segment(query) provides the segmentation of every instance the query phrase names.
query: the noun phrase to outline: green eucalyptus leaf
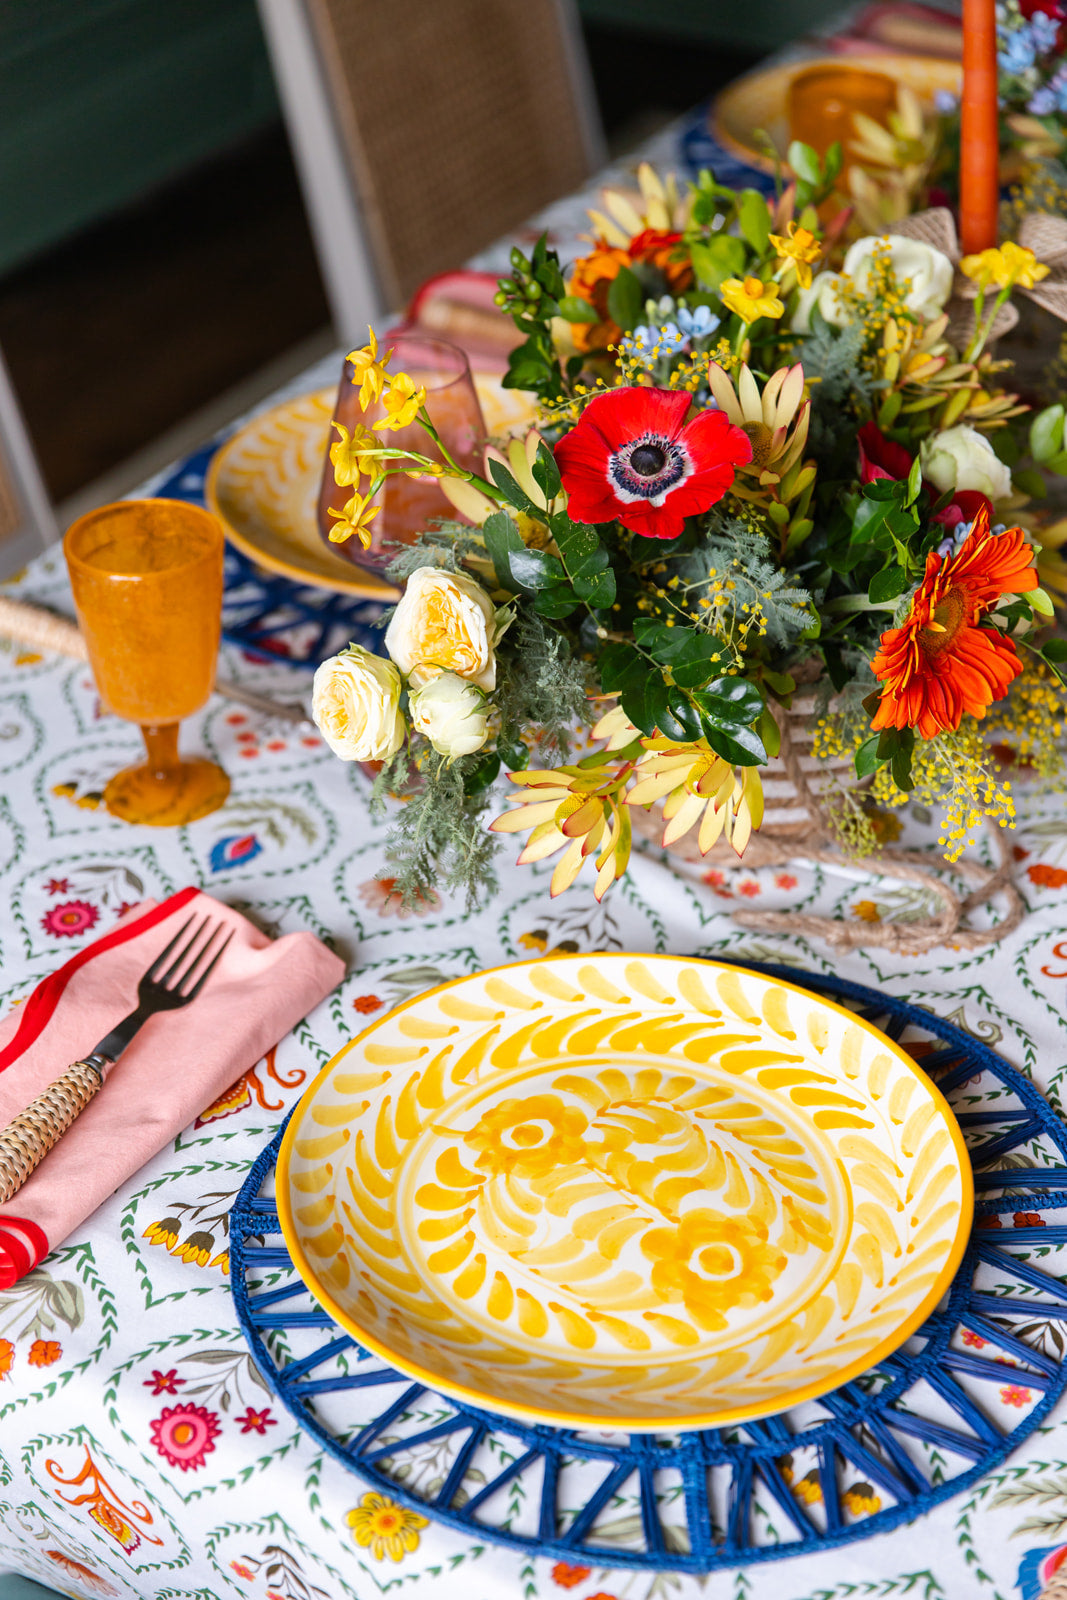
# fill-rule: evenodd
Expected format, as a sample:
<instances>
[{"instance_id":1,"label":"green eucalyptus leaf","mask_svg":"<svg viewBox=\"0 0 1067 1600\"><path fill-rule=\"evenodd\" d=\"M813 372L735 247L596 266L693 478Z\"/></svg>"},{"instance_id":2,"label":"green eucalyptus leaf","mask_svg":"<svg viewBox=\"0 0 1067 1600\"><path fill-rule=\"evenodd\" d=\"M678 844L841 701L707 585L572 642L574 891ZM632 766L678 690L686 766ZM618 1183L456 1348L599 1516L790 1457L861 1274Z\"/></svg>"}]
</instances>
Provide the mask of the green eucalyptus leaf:
<instances>
[{"instance_id":1,"label":"green eucalyptus leaf","mask_svg":"<svg viewBox=\"0 0 1067 1600\"><path fill-rule=\"evenodd\" d=\"M600 316L595 307L586 300L574 295L566 295L558 303L559 314L568 322L574 324L594 324L600 320Z\"/></svg>"}]
</instances>

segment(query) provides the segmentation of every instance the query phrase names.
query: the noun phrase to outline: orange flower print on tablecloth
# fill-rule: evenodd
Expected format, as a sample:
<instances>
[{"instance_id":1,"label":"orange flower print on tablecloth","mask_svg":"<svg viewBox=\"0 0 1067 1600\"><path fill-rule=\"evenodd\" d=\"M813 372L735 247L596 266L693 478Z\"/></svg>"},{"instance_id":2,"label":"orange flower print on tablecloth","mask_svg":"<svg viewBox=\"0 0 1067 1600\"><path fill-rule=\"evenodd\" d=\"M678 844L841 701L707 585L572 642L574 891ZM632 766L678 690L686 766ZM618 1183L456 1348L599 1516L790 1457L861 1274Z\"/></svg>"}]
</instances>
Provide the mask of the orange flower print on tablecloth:
<instances>
[{"instance_id":1,"label":"orange flower print on tablecloth","mask_svg":"<svg viewBox=\"0 0 1067 1600\"><path fill-rule=\"evenodd\" d=\"M416 905L405 905L396 885L395 876L368 880L361 884L357 890L358 898L381 917L395 916L398 920L406 920L413 916L425 917L441 909L441 899L433 889L425 891Z\"/></svg>"},{"instance_id":2,"label":"orange flower print on tablecloth","mask_svg":"<svg viewBox=\"0 0 1067 1600\"><path fill-rule=\"evenodd\" d=\"M358 1014L368 1015L381 1008L384 1003L377 995L367 994L356 997L352 1002L353 1008Z\"/></svg>"},{"instance_id":3,"label":"orange flower print on tablecloth","mask_svg":"<svg viewBox=\"0 0 1067 1600\"><path fill-rule=\"evenodd\" d=\"M93 1593L108 1596L117 1595L119 1591L103 1577L84 1564L57 1549L44 1550L44 1555L56 1565L59 1573L63 1575L71 1586L80 1585Z\"/></svg>"},{"instance_id":4,"label":"orange flower print on tablecloth","mask_svg":"<svg viewBox=\"0 0 1067 1600\"><path fill-rule=\"evenodd\" d=\"M159 1547L164 1541L148 1531L154 1521L151 1511L143 1502L132 1498L128 1506L112 1487L94 1461L87 1446L83 1446L86 1458L79 1472L71 1478L64 1477L58 1461L45 1460L45 1470L56 1483L83 1490L80 1494L68 1496L55 1491L59 1499L67 1505L80 1508L129 1554L140 1546L142 1540ZM133 1526L134 1521L141 1525L138 1529Z\"/></svg>"},{"instance_id":5,"label":"orange flower print on tablecloth","mask_svg":"<svg viewBox=\"0 0 1067 1600\"><path fill-rule=\"evenodd\" d=\"M580 1161L585 1153L583 1136L588 1128L588 1119L579 1109L567 1106L557 1095L546 1094L520 1099L509 1099L485 1112L475 1127L464 1134L464 1142L478 1153L474 1164L482 1171L494 1175L512 1174L527 1178L543 1177L555 1168Z\"/></svg>"},{"instance_id":6,"label":"orange flower print on tablecloth","mask_svg":"<svg viewBox=\"0 0 1067 1600\"><path fill-rule=\"evenodd\" d=\"M558 1561L554 1566L551 1573L552 1581L559 1586L566 1589L574 1588L590 1575L592 1569L588 1566L574 1565Z\"/></svg>"},{"instance_id":7,"label":"orange flower print on tablecloth","mask_svg":"<svg viewBox=\"0 0 1067 1600\"><path fill-rule=\"evenodd\" d=\"M966 1345L975 1349L980 1349L985 1348L987 1341L976 1333L969 1329L965 1329L962 1333L962 1342Z\"/></svg>"},{"instance_id":8,"label":"orange flower print on tablecloth","mask_svg":"<svg viewBox=\"0 0 1067 1600\"><path fill-rule=\"evenodd\" d=\"M1017 1385L1008 1385L1000 1389L1000 1397L1003 1403L1012 1407L1021 1408L1029 1403L1033 1397L1030 1389Z\"/></svg>"},{"instance_id":9,"label":"orange flower print on tablecloth","mask_svg":"<svg viewBox=\"0 0 1067 1600\"><path fill-rule=\"evenodd\" d=\"M231 1569L241 1578L248 1582L254 1581L256 1573L246 1565L237 1561L231 1561L229 1564Z\"/></svg>"},{"instance_id":10,"label":"orange flower print on tablecloth","mask_svg":"<svg viewBox=\"0 0 1067 1600\"><path fill-rule=\"evenodd\" d=\"M59 1342L37 1338L31 1345L27 1358L29 1365L41 1368L52 1365L59 1360L62 1354L62 1348Z\"/></svg>"},{"instance_id":11,"label":"orange flower print on tablecloth","mask_svg":"<svg viewBox=\"0 0 1067 1600\"><path fill-rule=\"evenodd\" d=\"M206 1455L215 1449L214 1439L221 1433L216 1414L201 1406L186 1402L173 1408L167 1408L151 1423L150 1430L152 1442L158 1452L172 1466L184 1472L197 1469L205 1464Z\"/></svg>"},{"instance_id":12,"label":"orange flower print on tablecloth","mask_svg":"<svg viewBox=\"0 0 1067 1600\"><path fill-rule=\"evenodd\" d=\"M0 1338L0 1379L5 1378L10 1372L14 1363L15 1353L15 1346L11 1341L5 1338Z\"/></svg>"},{"instance_id":13,"label":"orange flower print on tablecloth","mask_svg":"<svg viewBox=\"0 0 1067 1600\"><path fill-rule=\"evenodd\" d=\"M420 1530L428 1526L428 1519L390 1499L372 1491L364 1494L358 1505L347 1513L345 1520L358 1547L368 1549L375 1560L391 1559L395 1564L417 1549L420 1541Z\"/></svg>"},{"instance_id":14,"label":"orange flower print on tablecloth","mask_svg":"<svg viewBox=\"0 0 1067 1600\"><path fill-rule=\"evenodd\" d=\"M788 891L796 889L798 880L793 874L783 872L775 875L774 881L775 887L783 891Z\"/></svg>"},{"instance_id":15,"label":"orange flower print on tablecloth","mask_svg":"<svg viewBox=\"0 0 1067 1600\"><path fill-rule=\"evenodd\" d=\"M1067 886L1067 869L1040 863L1036 863L1027 868L1027 877L1035 886L1052 889L1060 889Z\"/></svg>"}]
</instances>

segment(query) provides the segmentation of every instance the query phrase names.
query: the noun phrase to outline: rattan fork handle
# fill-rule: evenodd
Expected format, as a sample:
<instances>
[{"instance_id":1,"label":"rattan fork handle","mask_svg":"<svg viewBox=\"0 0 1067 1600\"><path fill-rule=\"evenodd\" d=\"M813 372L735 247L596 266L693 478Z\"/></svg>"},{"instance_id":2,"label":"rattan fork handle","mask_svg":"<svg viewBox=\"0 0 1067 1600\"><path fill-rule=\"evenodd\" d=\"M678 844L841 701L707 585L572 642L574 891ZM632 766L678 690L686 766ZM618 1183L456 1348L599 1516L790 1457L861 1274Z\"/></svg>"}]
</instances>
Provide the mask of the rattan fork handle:
<instances>
[{"instance_id":1,"label":"rattan fork handle","mask_svg":"<svg viewBox=\"0 0 1067 1600\"><path fill-rule=\"evenodd\" d=\"M98 1092L112 1063L107 1056L95 1054L74 1063L0 1132L0 1204L8 1202Z\"/></svg>"}]
</instances>

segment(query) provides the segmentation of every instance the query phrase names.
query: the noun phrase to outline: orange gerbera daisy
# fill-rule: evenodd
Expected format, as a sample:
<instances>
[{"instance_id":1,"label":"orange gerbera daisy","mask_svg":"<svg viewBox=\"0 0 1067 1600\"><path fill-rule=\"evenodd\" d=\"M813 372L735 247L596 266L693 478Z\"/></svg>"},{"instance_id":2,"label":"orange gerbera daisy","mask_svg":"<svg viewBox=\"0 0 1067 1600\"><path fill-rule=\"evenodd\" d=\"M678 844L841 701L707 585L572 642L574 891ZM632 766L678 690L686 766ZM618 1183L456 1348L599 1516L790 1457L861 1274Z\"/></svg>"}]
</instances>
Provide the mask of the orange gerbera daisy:
<instances>
[{"instance_id":1,"label":"orange gerbera daisy","mask_svg":"<svg viewBox=\"0 0 1067 1600\"><path fill-rule=\"evenodd\" d=\"M1013 643L995 628L978 624L1004 593L1022 593L1038 588L1033 551L1021 527L995 535L990 532L988 511L983 507L962 547L953 556L928 555L924 579L913 597L909 616L902 626L884 632L871 668L885 686L871 728L913 728L924 740L959 727L964 712L981 719L989 705L1002 697L1022 669Z\"/></svg>"}]
</instances>

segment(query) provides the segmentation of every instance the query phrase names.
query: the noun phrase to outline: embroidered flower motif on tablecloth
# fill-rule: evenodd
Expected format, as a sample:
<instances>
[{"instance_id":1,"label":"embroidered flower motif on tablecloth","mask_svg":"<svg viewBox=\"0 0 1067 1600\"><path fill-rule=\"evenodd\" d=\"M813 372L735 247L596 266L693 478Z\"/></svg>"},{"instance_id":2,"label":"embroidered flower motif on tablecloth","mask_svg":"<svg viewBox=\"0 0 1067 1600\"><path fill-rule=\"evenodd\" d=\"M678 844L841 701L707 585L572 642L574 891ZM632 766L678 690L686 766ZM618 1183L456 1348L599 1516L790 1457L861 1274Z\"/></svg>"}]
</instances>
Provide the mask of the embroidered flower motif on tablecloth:
<instances>
[{"instance_id":1,"label":"embroidered flower motif on tablecloth","mask_svg":"<svg viewBox=\"0 0 1067 1600\"><path fill-rule=\"evenodd\" d=\"M27 1358L29 1365L40 1368L50 1366L60 1359L62 1352L62 1348L59 1342L37 1338L31 1345Z\"/></svg>"},{"instance_id":2,"label":"embroidered flower motif on tablecloth","mask_svg":"<svg viewBox=\"0 0 1067 1600\"><path fill-rule=\"evenodd\" d=\"M172 1369L164 1373L158 1370L153 1370L151 1378L143 1381L143 1386L149 1387L154 1395L165 1393L170 1394L177 1394L178 1386L185 1384L187 1380L179 1376L176 1369Z\"/></svg>"},{"instance_id":3,"label":"embroidered flower motif on tablecloth","mask_svg":"<svg viewBox=\"0 0 1067 1600\"><path fill-rule=\"evenodd\" d=\"M1017 1385L1009 1385L1001 1388L1000 1397L1003 1403L1017 1408L1021 1408L1029 1403L1033 1397L1030 1389Z\"/></svg>"},{"instance_id":4,"label":"embroidered flower motif on tablecloth","mask_svg":"<svg viewBox=\"0 0 1067 1600\"><path fill-rule=\"evenodd\" d=\"M406 1553L414 1553L420 1542L419 1530L428 1526L428 1519L373 1491L363 1494L358 1506L348 1511L345 1520L358 1547L369 1549L374 1559L380 1561L387 1557L398 1564Z\"/></svg>"},{"instance_id":5,"label":"embroidered flower motif on tablecloth","mask_svg":"<svg viewBox=\"0 0 1067 1600\"><path fill-rule=\"evenodd\" d=\"M435 890L429 890L415 906L405 906L401 895L396 889L396 877L372 878L360 884L357 891L359 899L368 907L383 917L395 916L399 920L406 920L413 916L425 917L441 909L441 901Z\"/></svg>"},{"instance_id":6,"label":"embroidered flower motif on tablecloth","mask_svg":"<svg viewBox=\"0 0 1067 1600\"><path fill-rule=\"evenodd\" d=\"M43 930L55 937L74 937L91 929L99 919L99 913L96 907L83 900L74 900L51 907L40 920Z\"/></svg>"},{"instance_id":7,"label":"embroidered flower motif on tablecloth","mask_svg":"<svg viewBox=\"0 0 1067 1600\"><path fill-rule=\"evenodd\" d=\"M11 1341L5 1338L0 1338L0 1379L5 1378L10 1372L14 1363L15 1347Z\"/></svg>"},{"instance_id":8,"label":"embroidered flower motif on tablecloth","mask_svg":"<svg viewBox=\"0 0 1067 1600\"><path fill-rule=\"evenodd\" d=\"M569 1589L575 1587L584 1581L590 1574L592 1569L586 1566L557 1562L552 1569L551 1576L554 1583L563 1588Z\"/></svg>"},{"instance_id":9,"label":"embroidered flower motif on tablecloth","mask_svg":"<svg viewBox=\"0 0 1067 1600\"><path fill-rule=\"evenodd\" d=\"M269 1407L258 1411L249 1406L244 1414L235 1415L233 1420L240 1425L242 1434L253 1432L264 1436L268 1427L277 1425L277 1420L271 1416Z\"/></svg>"},{"instance_id":10,"label":"embroidered flower motif on tablecloth","mask_svg":"<svg viewBox=\"0 0 1067 1600\"><path fill-rule=\"evenodd\" d=\"M156 1449L170 1464L184 1472L197 1469L205 1464L206 1455L215 1449L214 1439L222 1432L215 1414L202 1407L188 1402L173 1408L165 1408L159 1417L151 1423L151 1439Z\"/></svg>"}]
</instances>

